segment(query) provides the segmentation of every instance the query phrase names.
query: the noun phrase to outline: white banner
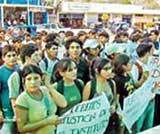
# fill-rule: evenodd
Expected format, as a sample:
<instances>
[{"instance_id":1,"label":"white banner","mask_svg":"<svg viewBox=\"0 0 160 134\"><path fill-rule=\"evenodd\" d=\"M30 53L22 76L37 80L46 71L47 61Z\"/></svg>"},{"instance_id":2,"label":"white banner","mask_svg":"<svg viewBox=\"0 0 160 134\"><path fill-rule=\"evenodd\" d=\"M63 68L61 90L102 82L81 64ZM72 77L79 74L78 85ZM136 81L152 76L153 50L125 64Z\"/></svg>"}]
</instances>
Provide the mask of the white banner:
<instances>
[{"instance_id":1,"label":"white banner","mask_svg":"<svg viewBox=\"0 0 160 134\"><path fill-rule=\"evenodd\" d=\"M132 94L127 97L124 99L123 116L123 121L129 131L131 132L131 129L133 125L143 113L145 110L149 102L153 96L152 90L153 86L153 80L150 76L150 78L148 78L144 84Z\"/></svg>"},{"instance_id":2,"label":"white banner","mask_svg":"<svg viewBox=\"0 0 160 134\"><path fill-rule=\"evenodd\" d=\"M84 102L81 103L75 106L61 117L63 119L62 124L59 124L57 128L57 134L103 134L105 130L108 125L110 113L109 111L110 109L110 105L107 98L104 94L94 98L91 100Z\"/></svg>"}]
</instances>

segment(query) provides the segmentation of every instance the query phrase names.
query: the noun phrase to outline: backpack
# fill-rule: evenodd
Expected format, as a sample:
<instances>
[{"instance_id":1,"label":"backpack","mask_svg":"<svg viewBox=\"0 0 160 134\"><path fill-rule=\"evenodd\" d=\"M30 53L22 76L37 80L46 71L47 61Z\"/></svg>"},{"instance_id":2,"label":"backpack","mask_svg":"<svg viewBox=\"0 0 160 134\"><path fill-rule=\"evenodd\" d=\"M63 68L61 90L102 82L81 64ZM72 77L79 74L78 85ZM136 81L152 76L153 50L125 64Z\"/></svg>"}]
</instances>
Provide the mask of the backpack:
<instances>
[{"instance_id":1,"label":"backpack","mask_svg":"<svg viewBox=\"0 0 160 134\"><path fill-rule=\"evenodd\" d=\"M140 80L142 76L143 72L143 69L141 65L136 61L135 60L134 65L137 67L138 71L138 80Z\"/></svg>"},{"instance_id":2,"label":"backpack","mask_svg":"<svg viewBox=\"0 0 160 134\"><path fill-rule=\"evenodd\" d=\"M41 59L44 61L45 65L45 68L47 71L48 67L48 62L47 58L43 58L45 59ZM57 61L60 61L58 60L60 59L56 58Z\"/></svg>"},{"instance_id":3,"label":"backpack","mask_svg":"<svg viewBox=\"0 0 160 134\"><path fill-rule=\"evenodd\" d=\"M20 82L20 86L19 93L23 92L24 91L22 79L22 70L18 69L20 70L17 70L18 76L19 74Z\"/></svg>"},{"instance_id":4,"label":"backpack","mask_svg":"<svg viewBox=\"0 0 160 134\"><path fill-rule=\"evenodd\" d=\"M55 63L55 64L52 70L52 73L50 82L52 83L56 82L55 78L54 77L54 73L57 67L57 63L59 62ZM41 59L44 61L45 65L45 69L47 72L48 66L48 62L47 58L43 58L45 59ZM56 58L57 61L60 61L58 60L60 59Z\"/></svg>"}]
</instances>

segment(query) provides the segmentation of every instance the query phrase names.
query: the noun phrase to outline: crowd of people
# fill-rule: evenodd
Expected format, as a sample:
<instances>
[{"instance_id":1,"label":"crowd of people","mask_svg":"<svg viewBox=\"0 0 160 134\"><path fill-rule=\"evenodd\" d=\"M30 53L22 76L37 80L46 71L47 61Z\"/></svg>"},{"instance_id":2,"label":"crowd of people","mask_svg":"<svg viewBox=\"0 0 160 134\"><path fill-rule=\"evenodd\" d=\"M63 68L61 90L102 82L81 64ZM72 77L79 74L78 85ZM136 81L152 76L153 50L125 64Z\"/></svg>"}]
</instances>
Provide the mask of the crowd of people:
<instances>
[{"instance_id":1,"label":"crowd of people","mask_svg":"<svg viewBox=\"0 0 160 134\"><path fill-rule=\"evenodd\" d=\"M39 32L33 37L27 32L21 33L18 35L11 34L10 31L0 30L0 99L1 117L0 115L1 126L0 133L5 134L15 134L19 133L28 134L52 134L56 133L56 127L63 120L59 117L77 104L91 99L104 92L110 104L110 111L111 115L105 134L125 134L129 133L122 120L123 117L117 113L118 107L123 109L124 99L133 93L145 83L150 74L150 67L147 63L150 56L160 57L160 49L159 30L152 30L145 35L142 30L136 29L130 34L125 31L120 31L116 33L113 41L110 41L110 36L106 31L96 32L94 29L89 32L81 31L76 35L71 31L55 33L46 33L45 31ZM138 133L142 131L153 127L160 124L160 106L159 95L155 95L156 90L160 87L154 87L153 94L145 111L134 124L132 128L132 133Z\"/></svg>"}]
</instances>

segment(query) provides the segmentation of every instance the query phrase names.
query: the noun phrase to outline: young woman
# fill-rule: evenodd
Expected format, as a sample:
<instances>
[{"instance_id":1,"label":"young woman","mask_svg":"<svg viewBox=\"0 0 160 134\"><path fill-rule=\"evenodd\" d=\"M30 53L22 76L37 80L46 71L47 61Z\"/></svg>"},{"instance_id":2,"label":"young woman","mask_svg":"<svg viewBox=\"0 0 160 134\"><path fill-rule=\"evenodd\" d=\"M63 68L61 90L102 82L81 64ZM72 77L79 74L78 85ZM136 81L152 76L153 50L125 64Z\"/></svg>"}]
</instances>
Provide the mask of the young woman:
<instances>
[{"instance_id":1,"label":"young woman","mask_svg":"<svg viewBox=\"0 0 160 134\"><path fill-rule=\"evenodd\" d=\"M116 84L117 90L117 94L119 97L119 102L122 109L123 109L123 102L125 98L129 95L134 92L135 88L134 86L135 86L133 79L130 74L131 70L131 66L129 57L127 55L123 54L120 54L116 56L114 60L114 72L115 74L114 79ZM125 130L125 127L121 121L120 131L119 134L123 134L125 131L127 134L127 130Z\"/></svg>"},{"instance_id":2,"label":"young woman","mask_svg":"<svg viewBox=\"0 0 160 134\"><path fill-rule=\"evenodd\" d=\"M39 134L54 134L55 126L59 121L58 116L55 115L56 109L57 111L57 107L56 105L63 107L67 106L66 105L66 102L63 96L57 92L58 91L52 89L48 89L45 87L41 87L42 77L42 73L40 69L37 66L33 65L27 65L23 68L22 73L22 75L24 83L24 92L21 93L18 97L16 101L16 113L18 130L20 133ZM53 98L50 97L49 92L50 90Z\"/></svg>"},{"instance_id":3,"label":"young woman","mask_svg":"<svg viewBox=\"0 0 160 134\"><path fill-rule=\"evenodd\" d=\"M115 116L115 113L118 100L118 96L116 94L116 88L115 83L112 79L113 75L112 70L112 66L108 59L100 58L98 59L96 59L93 63L93 70L95 70L95 74L93 79L87 83L85 87L84 86L83 95L83 101L93 98L96 94L99 94L103 92L105 93L110 103L111 107L111 116L108 128L107 128L105 133L108 134L116 134L114 133L118 132L117 127L113 126L114 123L118 122L118 119L113 121L113 118L111 117Z\"/></svg>"},{"instance_id":4,"label":"young woman","mask_svg":"<svg viewBox=\"0 0 160 134\"><path fill-rule=\"evenodd\" d=\"M75 105L81 102L81 91L83 88L83 82L79 79L77 79L77 67L75 63L75 62L68 58L63 58L65 59L60 60L57 66L58 66L56 71L55 72L56 77L59 77L59 81L53 84L54 88L64 96L67 102L67 106L64 108L59 108L58 114L61 115L63 114Z\"/></svg>"}]
</instances>

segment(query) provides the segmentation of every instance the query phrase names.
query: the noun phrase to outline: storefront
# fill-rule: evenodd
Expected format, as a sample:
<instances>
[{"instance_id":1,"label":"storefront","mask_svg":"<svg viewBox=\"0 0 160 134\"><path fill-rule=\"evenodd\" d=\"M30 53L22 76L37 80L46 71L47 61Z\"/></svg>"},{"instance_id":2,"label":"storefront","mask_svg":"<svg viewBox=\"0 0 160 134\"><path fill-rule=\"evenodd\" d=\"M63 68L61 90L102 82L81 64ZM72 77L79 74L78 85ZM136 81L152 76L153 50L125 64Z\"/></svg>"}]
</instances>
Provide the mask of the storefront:
<instances>
[{"instance_id":1,"label":"storefront","mask_svg":"<svg viewBox=\"0 0 160 134\"><path fill-rule=\"evenodd\" d=\"M83 27L84 14L79 14L81 13L77 14L79 13L75 14L60 14L59 17L59 21L61 24L62 25L65 27L79 28Z\"/></svg>"},{"instance_id":2,"label":"storefront","mask_svg":"<svg viewBox=\"0 0 160 134\"><path fill-rule=\"evenodd\" d=\"M1 27L8 28L9 26L22 25L28 25L41 24L45 24L49 22L48 17L48 11L51 12L53 12L54 7L53 6L53 0L49 0L49 2L48 4L52 6L43 6L43 4L47 5L48 0L4 0L0 0L1 6L1 11L0 9L1 16L0 21L1 19Z\"/></svg>"},{"instance_id":3,"label":"storefront","mask_svg":"<svg viewBox=\"0 0 160 134\"><path fill-rule=\"evenodd\" d=\"M152 21L153 23L153 17L159 15L160 15L160 10L148 10L143 8L143 6L133 5L114 4L102 3L83 2L64 2L63 1L61 10L60 12L59 21L64 20L71 25L75 24L75 21L73 24L72 17L68 17L67 15L74 14L81 14L84 16L83 19L83 25L87 25L88 26L93 23L95 23L102 22L102 18L101 18L103 14L107 14L109 16L109 20L113 20L112 21L118 18L120 21L124 21L127 22L132 25L133 24L138 23L138 21L142 21L142 23L150 22ZM62 15L66 13L68 14L63 17L64 16ZM103 22L107 21L107 19L104 19ZM141 16L142 13L142 18ZM81 19L82 21L82 16Z\"/></svg>"}]
</instances>

